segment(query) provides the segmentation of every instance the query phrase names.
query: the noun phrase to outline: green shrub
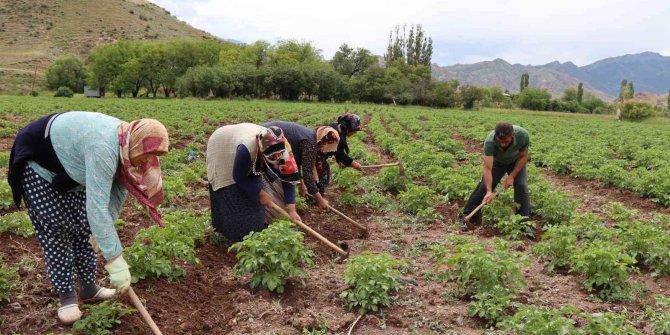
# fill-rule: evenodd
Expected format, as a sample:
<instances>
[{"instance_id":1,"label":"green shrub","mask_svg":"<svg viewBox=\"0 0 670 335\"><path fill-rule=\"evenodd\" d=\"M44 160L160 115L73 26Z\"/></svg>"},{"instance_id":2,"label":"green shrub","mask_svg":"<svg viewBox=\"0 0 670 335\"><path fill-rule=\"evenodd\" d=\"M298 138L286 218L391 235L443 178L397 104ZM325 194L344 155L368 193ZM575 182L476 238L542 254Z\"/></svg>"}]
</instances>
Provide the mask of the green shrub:
<instances>
[{"instance_id":1,"label":"green shrub","mask_svg":"<svg viewBox=\"0 0 670 335\"><path fill-rule=\"evenodd\" d=\"M604 300L611 301L623 300L628 297L629 287L628 280L630 267L635 261L632 257L625 253L622 247L606 241L595 241L590 244L577 249L571 258L572 266L572 271L580 273L585 276L584 281L582 285L587 292L595 292L597 296Z\"/></svg>"},{"instance_id":2,"label":"green shrub","mask_svg":"<svg viewBox=\"0 0 670 335\"><path fill-rule=\"evenodd\" d=\"M51 89L66 87L81 93L84 87L84 81L86 74L84 63L78 57L67 55L58 58L48 67L45 73L45 79L47 86Z\"/></svg>"},{"instance_id":3,"label":"green shrub","mask_svg":"<svg viewBox=\"0 0 670 335\"><path fill-rule=\"evenodd\" d=\"M54 96L55 97L73 97L74 93L69 87L66 87L62 86L58 88Z\"/></svg>"},{"instance_id":4,"label":"green shrub","mask_svg":"<svg viewBox=\"0 0 670 335\"><path fill-rule=\"evenodd\" d=\"M590 314L586 313L579 314L589 322L585 330L585 334L592 335L639 335L641 333L631 326L626 324L628 320L625 315L622 315L614 313L604 312L606 313L594 313Z\"/></svg>"},{"instance_id":5,"label":"green shrub","mask_svg":"<svg viewBox=\"0 0 670 335\"><path fill-rule=\"evenodd\" d=\"M518 106L524 109L537 110L548 110L551 100L551 95L546 89L542 89L530 88L526 87L518 96L516 102Z\"/></svg>"},{"instance_id":6,"label":"green shrub","mask_svg":"<svg viewBox=\"0 0 670 335\"><path fill-rule=\"evenodd\" d=\"M5 264L0 254L0 303L5 302L9 302L11 298L10 291L18 284L19 278L16 267L11 267Z\"/></svg>"},{"instance_id":7,"label":"green shrub","mask_svg":"<svg viewBox=\"0 0 670 335\"><path fill-rule=\"evenodd\" d=\"M80 320L75 323L72 328L76 333L89 335L102 335L111 334L111 329L121 324L121 319L125 316L135 312L135 310L130 308L125 307L122 303L115 301L108 300L98 304L92 305L83 305L84 309L88 310L89 314L86 318Z\"/></svg>"},{"instance_id":8,"label":"green shrub","mask_svg":"<svg viewBox=\"0 0 670 335\"><path fill-rule=\"evenodd\" d=\"M654 115L654 111L652 106L646 102L636 101L626 101L622 106L622 115L623 119L632 120L640 120Z\"/></svg>"},{"instance_id":9,"label":"green shrub","mask_svg":"<svg viewBox=\"0 0 670 335\"><path fill-rule=\"evenodd\" d=\"M243 241L235 243L228 250L237 252L236 257L238 261L233 270L235 274L252 273L251 288L261 287L273 292L284 293L286 280L291 277L306 275L300 265L312 265L313 252L303 245L304 234L294 229L293 224L285 220L278 220L260 232L253 232L244 237Z\"/></svg>"},{"instance_id":10,"label":"green shrub","mask_svg":"<svg viewBox=\"0 0 670 335\"><path fill-rule=\"evenodd\" d=\"M25 211L19 211L8 214L0 216L0 233L7 232L24 237L32 236L34 233L33 227L30 219Z\"/></svg>"},{"instance_id":11,"label":"green shrub","mask_svg":"<svg viewBox=\"0 0 670 335\"><path fill-rule=\"evenodd\" d=\"M511 332L517 335L534 335L538 334L547 335L578 335L581 333L576 329L574 320L564 317L568 314L574 313L576 309L570 306L561 310L554 310L546 307L529 305L519 309L516 314L502 322L499 326L503 329Z\"/></svg>"},{"instance_id":12,"label":"green shrub","mask_svg":"<svg viewBox=\"0 0 670 335\"><path fill-rule=\"evenodd\" d=\"M389 306L391 302L389 293L399 288L398 279L400 275L398 268L401 263L388 254L374 254L367 251L352 257L347 262L347 267L344 274L344 278L348 288L341 293L340 296L349 308L358 308L358 313L363 314L369 311L377 312L382 307Z\"/></svg>"},{"instance_id":13,"label":"green shrub","mask_svg":"<svg viewBox=\"0 0 670 335\"><path fill-rule=\"evenodd\" d=\"M153 226L139 231L134 240L133 244L125 249L124 258L128 261L133 278L133 282L146 278L165 278L169 280L175 280L184 276L186 272L179 263L184 262L191 264L200 263L196 256L195 247L198 243L203 243L206 235L211 229L209 221L186 212L173 212L162 217L166 227Z\"/></svg>"}]
</instances>

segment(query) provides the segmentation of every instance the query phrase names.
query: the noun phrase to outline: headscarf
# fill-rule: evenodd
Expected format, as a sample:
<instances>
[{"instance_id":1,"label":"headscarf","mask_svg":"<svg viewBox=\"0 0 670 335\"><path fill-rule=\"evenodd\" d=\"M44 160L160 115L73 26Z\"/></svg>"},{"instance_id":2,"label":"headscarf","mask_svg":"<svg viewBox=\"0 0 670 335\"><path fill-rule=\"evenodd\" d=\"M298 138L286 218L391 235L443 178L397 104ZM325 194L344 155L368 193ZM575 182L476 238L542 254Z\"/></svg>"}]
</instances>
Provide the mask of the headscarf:
<instances>
[{"instance_id":1,"label":"headscarf","mask_svg":"<svg viewBox=\"0 0 670 335\"><path fill-rule=\"evenodd\" d=\"M336 152L338 144L340 137L337 131L333 128L329 126L321 126L316 128L316 140L320 151L324 153Z\"/></svg>"},{"instance_id":2,"label":"headscarf","mask_svg":"<svg viewBox=\"0 0 670 335\"><path fill-rule=\"evenodd\" d=\"M157 211L157 207L162 201L164 197L160 165L157 155L168 153L169 140L166 128L159 121L152 119L140 119L129 123L123 122L118 128L118 132L121 160L121 167L118 179L128 190L147 210L154 221L161 226L164 226ZM131 160L144 154L152 154L151 159L141 166L133 166Z\"/></svg>"},{"instance_id":3,"label":"headscarf","mask_svg":"<svg viewBox=\"0 0 670 335\"><path fill-rule=\"evenodd\" d=\"M271 126L264 132L256 136L256 141L258 154L253 165L253 172L257 174L266 169L270 170L276 177L285 182L296 183L300 180L300 173L290 145L283 132L279 127ZM282 157L276 160L271 160L272 155L280 152Z\"/></svg>"},{"instance_id":4,"label":"headscarf","mask_svg":"<svg viewBox=\"0 0 670 335\"><path fill-rule=\"evenodd\" d=\"M361 130L361 121L358 115L347 112L346 113L338 117L337 122L343 129L347 133L354 131L358 131Z\"/></svg>"}]
</instances>

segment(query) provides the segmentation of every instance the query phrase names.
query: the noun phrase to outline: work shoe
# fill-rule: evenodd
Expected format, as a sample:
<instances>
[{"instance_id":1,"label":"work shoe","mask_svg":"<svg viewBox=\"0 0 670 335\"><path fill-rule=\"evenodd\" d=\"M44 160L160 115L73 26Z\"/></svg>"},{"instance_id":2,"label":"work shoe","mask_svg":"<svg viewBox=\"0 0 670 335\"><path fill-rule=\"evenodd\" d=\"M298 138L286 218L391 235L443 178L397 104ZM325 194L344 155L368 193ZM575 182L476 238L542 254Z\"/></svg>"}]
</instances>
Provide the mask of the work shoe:
<instances>
[{"instance_id":1,"label":"work shoe","mask_svg":"<svg viewBox=\"0 0 670 335\"><path fill-rule=\"evenodd\" d=\"M101 286L94 296L90 298L82 299L82 301L87 302L94 302L103 300L107 300L111 298L115 295L116 291L115 289L106 288Z\"/></svg>"},{"instance_id":2,"label":"work shoe","mask_svg":"<svg viewBox=\"0 0 670 335\"><path fill-rule=\"evenodd\" d=\"M457 220L459 226L462 231L468 231L469 229L468 223L465 219L465 215L463 213L459 213Z\"/></svg>"},{"instance_id":3,"label":"work shoe","mask_svg":"<svg viewBox=\"0 0 670 335\"><path fill-rule=\"evenodd\" d=\"M58 308L58 318L61 323L65 325L70 325L81 319L82 313L79 308L77 304L71 304Z\"/></svg>"}]
</instances>

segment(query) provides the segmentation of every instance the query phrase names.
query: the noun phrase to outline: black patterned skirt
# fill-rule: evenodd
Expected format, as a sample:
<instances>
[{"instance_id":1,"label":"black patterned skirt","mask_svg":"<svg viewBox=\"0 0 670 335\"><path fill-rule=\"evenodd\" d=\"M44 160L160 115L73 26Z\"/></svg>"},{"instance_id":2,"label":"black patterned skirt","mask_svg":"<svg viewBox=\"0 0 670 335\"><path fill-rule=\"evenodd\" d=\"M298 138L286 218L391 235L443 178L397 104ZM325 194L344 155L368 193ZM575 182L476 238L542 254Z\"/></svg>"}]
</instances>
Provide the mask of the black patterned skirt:
<instances>
[{"instance_id":1,"label":"black patterned skirt","mask_svg":"<svg viewBox=\"0 0 670 335\"><path fill-rule=\"evenodd\" d=\"M265 207L259 202L258 198L252 198L237 185L233 184L213 191L210 184L209 188L211 207L212 223L216 231L222 234L232 242L237 242L252 231L261 231L265 226Z\"/></svg>"}]
</instances>

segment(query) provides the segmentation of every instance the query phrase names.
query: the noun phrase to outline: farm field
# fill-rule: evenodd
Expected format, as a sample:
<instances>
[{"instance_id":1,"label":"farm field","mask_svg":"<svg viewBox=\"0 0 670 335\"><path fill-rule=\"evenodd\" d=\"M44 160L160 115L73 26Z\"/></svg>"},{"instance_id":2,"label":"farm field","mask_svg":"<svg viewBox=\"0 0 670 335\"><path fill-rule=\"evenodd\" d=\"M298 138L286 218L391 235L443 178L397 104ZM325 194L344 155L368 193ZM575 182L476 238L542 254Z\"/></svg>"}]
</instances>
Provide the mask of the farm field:
<instances>
[{"instance_id":1,"label":"farm field","mask_svg":"<svg viewBox=\"0 0 670 335\"><path fill-rule=\"evenodd\" d=\"M359 315L356 308L350 310L341 294L347 287L344 276L349 262L308 234L303 241L314 253L314 265L306 268L306 276L290 280L281 294L250 288L250 275L234 275L235 254L227 252L229 245L210 229L204 152L208 137L219 126L240 122L295 121L311 127L332 121L346 111L361 115L364 130L349 140L353 157L367 164L402 162L406 173L402 177L397 167L371 171L339 170L331 160L333 177L326 196L333 206L369 227L369 237L331 212L303 205L300 212L304 222L333 242L341 241L347 244L351 259L367 251L390 254L397 262L399 289L391 295L390 306L365 314L356 324L351 334L670 334L670 133L667 122L615 122L614 117L501 110L470 111L372 105L299 103L257 101L150 100L0 97L0 322L0 334L72 334L72 329L56 323L57 293L50 292L40 248L23 211L15 211L6 181L7 164L14 134L31 119L58 111L83 110L103 112L127 121L150 116L164 122L170 134L171 152L161 160L166 198L161 208L167 227L159 230L136 202L129 196L117 225L134 278L139 279L133 286L164 334L346 334ZM480 178L482 141L498 121L508 121L528 129L531 138L529 176L533 221L523 222L514 214L512 190L505 192L483 210L483 226L463 232L455 218ZM149 334L149 330L137 312L122 317L113 334ZM101 258L98 279L105 280Z\"/></svg>"}]
</instances>

